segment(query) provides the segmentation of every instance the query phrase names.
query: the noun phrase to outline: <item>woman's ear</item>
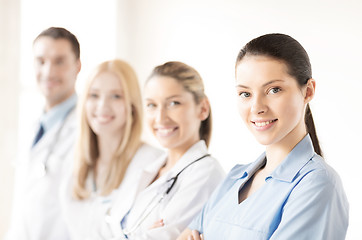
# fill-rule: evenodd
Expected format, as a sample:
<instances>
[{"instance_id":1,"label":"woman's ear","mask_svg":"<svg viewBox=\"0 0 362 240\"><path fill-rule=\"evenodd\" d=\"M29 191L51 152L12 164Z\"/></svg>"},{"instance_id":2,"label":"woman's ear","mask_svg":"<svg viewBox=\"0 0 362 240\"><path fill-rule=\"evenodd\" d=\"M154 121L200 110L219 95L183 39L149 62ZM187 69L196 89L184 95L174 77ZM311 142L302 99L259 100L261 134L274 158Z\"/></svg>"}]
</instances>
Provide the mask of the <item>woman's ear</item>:
<instances>
[{"instance_id":1,"label":"woman's ear","mask_svg":"<svg viewBox=\"0 0 362 240\"><path fill-rule=\"evenodd\" d=\"M306 104L310 102L313 98L315 94L315 90L316 84L315 80L312 78L310 79L309 79L306 85L304 97L305 97L305 102Z\"/></svg>"},{"instance_id":2,"label":"woman's ear","mask_svg":"<svg viewBox=\"0 0 362 240\"><path fill-rule=\"evenodd\" d=\"M201 108L200 108L201 110L199 116L200 120L203 121L209 116L210 112L210 106L209 101L207 97L204 97L200 102L200 104L199 104Z\"/></svg>"}]
</instances>

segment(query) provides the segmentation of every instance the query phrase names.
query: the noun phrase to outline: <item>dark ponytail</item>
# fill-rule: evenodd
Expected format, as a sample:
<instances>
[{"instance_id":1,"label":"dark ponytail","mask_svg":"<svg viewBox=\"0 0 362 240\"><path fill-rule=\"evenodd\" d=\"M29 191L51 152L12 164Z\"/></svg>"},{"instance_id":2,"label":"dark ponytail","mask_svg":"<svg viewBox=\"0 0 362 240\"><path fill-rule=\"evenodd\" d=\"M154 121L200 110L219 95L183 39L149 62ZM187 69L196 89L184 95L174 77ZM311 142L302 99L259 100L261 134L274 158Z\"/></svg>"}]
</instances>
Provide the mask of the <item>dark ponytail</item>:
<instances>
[{"instance_id":1,"label":"dark ponytail","mask_svg":"<svg viewBox=\"0 0 362 240\"><path fill-rule=\"evenodd\" d=\"M323 153L319 144L319 141L317 136L314 122L312 114L310 108L309 104L307 104L305 115L305 122L307 129L307 131L310 135L313 144L314 150L318 155L323 156Z\"/></svg>"},{"instance_id":2,"label":"dark ponytail","mask_svg":"<svg viewBox=\"0 0 362 240\"><path fill-rule=\"evenodd\" d=\"M310 61L307 53L300 43L290 36L282 34L267 34L252 40L241 49L237 57L236 65L246 56L267 56L284 62L288 69L288 74L296 79L300 87L302 87L308 83L308 80L312 78L312 71ZM307 132L309 133L312 140L315 152L322 156L322 151L318 140L312 115L309 104L307 104L305 115L305 121Z\"/></svg>"}]
</instances>

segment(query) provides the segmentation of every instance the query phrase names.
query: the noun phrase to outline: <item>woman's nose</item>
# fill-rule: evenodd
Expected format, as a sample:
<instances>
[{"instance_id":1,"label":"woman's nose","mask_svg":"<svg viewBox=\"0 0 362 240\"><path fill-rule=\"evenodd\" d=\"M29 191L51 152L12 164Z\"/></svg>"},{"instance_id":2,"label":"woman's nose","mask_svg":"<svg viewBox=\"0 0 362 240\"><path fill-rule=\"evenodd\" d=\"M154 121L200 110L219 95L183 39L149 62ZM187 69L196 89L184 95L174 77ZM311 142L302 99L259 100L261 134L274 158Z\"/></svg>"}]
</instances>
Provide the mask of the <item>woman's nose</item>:
<instances>
[{"instance_id":1,"label":"woman's nose","mask_svg":"<svg viewBox=\"0 0 362 240\"><path fill-rule=\"evenodd\" d=\"M98 102L97 107L100 109L105 109L109 108L109 99L108 101L107 97L102 97L104 96L100 97Z\"/></svg>"},{"instance_id":2,"label":"woman's nose","mask_svg":"<svg viewBox=\"0 0 362 240\"><path fill-rule=\"evenodd\" d=\"M256 96L253 101L251 109L251 112L255 114L262 114L266 112L268 108L264 97L262 96Z\"/></svg>"},{"instance_id":3,"label":"woman's nose","mask_svg":"<svg viewBox=\"0 0 362 240\"><path fill-rule=\"evenodd\" d=\"M162 123L167 117L167 110L166 108L161 106L161 107L158 108L156 114L156 121L160 123Z\"/></svg>"}]
</instances>

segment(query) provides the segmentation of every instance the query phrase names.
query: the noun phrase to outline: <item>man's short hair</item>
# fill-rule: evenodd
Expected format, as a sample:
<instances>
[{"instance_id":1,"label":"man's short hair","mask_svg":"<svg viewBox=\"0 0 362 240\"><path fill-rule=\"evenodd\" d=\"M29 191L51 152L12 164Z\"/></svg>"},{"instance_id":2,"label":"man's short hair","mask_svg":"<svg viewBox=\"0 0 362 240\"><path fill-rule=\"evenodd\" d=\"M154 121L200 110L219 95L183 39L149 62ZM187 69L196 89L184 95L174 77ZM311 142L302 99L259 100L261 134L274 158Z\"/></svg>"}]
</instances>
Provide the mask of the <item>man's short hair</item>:
<instances>
[{"instance_id":1,"label":"man's short hair","mask_svg":"<svg viewBox=\"0 0 362 240\"><path fill-rule=\"evenodd\" d=\"M76 59L79 59L80 57L80 46L76 36L69 31L64 28L58 27L51 27L43 31L35 38L34 42L35 42L41 37L50 37L54 39L64 39L69 41L72 47L72 49L76 57Z\"/></svg>"}]
</instances>

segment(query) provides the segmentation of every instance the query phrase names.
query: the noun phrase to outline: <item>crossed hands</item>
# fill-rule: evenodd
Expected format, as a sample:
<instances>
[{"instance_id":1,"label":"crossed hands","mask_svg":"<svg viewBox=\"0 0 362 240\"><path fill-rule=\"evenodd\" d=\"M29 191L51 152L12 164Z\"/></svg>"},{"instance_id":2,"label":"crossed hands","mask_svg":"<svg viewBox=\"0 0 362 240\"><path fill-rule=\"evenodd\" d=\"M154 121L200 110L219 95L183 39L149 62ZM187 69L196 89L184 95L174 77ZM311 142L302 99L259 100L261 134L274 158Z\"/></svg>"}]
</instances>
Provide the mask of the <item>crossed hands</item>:
<instances>
[{"instance_id":1,"label":"crossed hands","mask_svg":"<svg viewBox=\"0 0 362 240\"><path fill-rule=\"evenodd\" d=\"M204 240L203 234L201 234L197 231L196 230L192 230L191 234L189 236L188 234L187 240Z\"/></svg>"},{"instance_id":2,"label":"crossed hands","mask_svg":"<svg viewBox=\"0 0 362 240\"><path fill-rule=\"evenodd\" d=\"M203 234L200 234L198 231L194 230L186 229L181 235L178 239L179 240L204 240ZM163 227L164 225L163 219L161 219L157 221L148 229L160 228L158 227Z\"/></svg>"}]
</instances>

